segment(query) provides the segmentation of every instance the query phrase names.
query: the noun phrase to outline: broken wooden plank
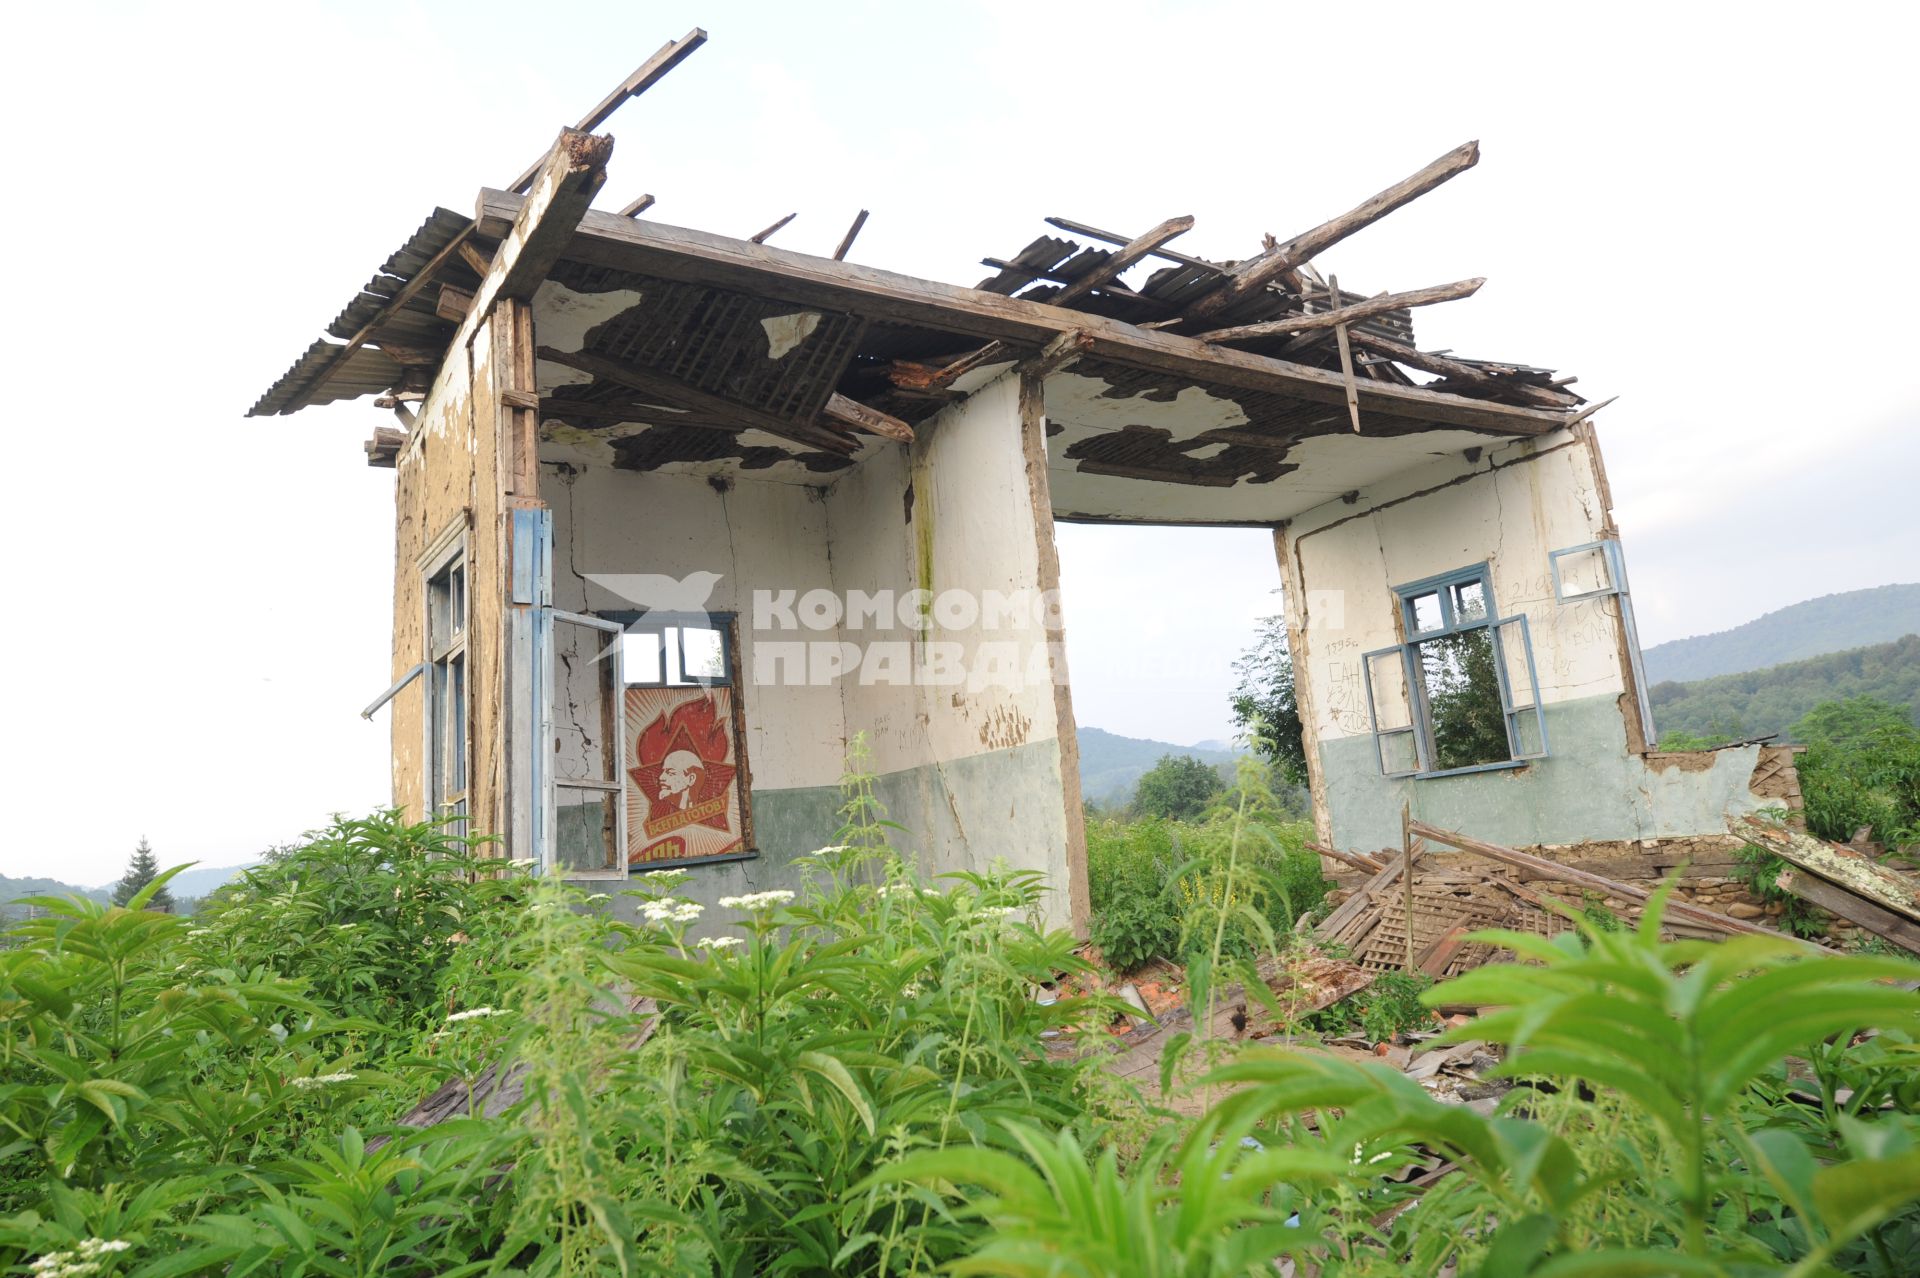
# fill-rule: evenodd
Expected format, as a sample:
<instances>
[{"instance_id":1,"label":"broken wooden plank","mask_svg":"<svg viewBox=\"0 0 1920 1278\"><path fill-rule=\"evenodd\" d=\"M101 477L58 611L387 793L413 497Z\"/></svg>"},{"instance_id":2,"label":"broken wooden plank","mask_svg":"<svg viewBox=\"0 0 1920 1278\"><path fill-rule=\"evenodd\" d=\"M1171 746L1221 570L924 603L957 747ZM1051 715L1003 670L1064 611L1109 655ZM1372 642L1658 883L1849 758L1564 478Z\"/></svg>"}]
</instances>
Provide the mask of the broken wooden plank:
<instances>
[{"instance_id":1,"label":"broken wooden plank","mask_svg":"<svg viewBox=\"0 0 1920 1278\"><path fill-rule=\"evenodd\" d=\"M1260 960L1253 971L1288 1014L1287 1020L1326 1008L1370 986L1378 974L1351 962L1312 952L1307 957L1286 961L1273 957ZM1213 1038L1235 1042L1265 1035L1285 1023L1276 1020L1260 1000L1249 998L1246 986L1237 983L1222 990L1207 1024Z\"/></svg>"},{"instance_id":2,"label":"broken wooden plank","mask_svg":"<svg viewBox=\"0 0 1920 1278\"><path fill-rule=\"evenodd\" d=\"M1114 245L1123 247L1133 242L1131 238L1064 218L1048 216L1045 221L1056 228ZM1165 248L1163 244L1150 249L1148 255L1159 257L1183 265L1221 275L1227 272L1220 264L1193 257Z\"/></svg>"},{"instance_id":3,"label":"broken wooden plank","mask_svg":"<svg viewBox=\"0 0 1920 1278\"><path fill-rule=\"evenodd\" d=\"M1463 924L1456 924L1448 929L1419 955L1414 965L1417 970L1434 979L1439 979L1465 941L1465 937L1471 929ZM1411 929L1409 929L1409 944L1411 945Z\"/></svg>"},{"instance_id":4,"label":"broken wooden plank","mask_svg":"<svg viewBox=\"0 0 1920 1278\"><path fill-rule=\"evenodd\" d=\"M653 206L656 202L655 196L649 193L642 195L619 210L619 216L631 218L638 216Z\"/></svg>"},{"instance_id":5,"label":"broken wooden plank","mask_svg":"<svg viewBox=\"0 0 1920 1278\"><path fill-rule=\"evenodd\" d=\"M1477 141L1471 141L1443 155L1416 173L1334 218L1235 267L1222 285L1199 299L1187 312L1195 320L1216 314L1265 289L1268 283L1389 213L1477 164L1479 156Z\"/></svg>"},{"instance_id":6,"label":"broken wooden plank","mask_svg":"<svg viewBox=\"0 0 1920 1278\"><path fill-rule=\"evenodd\" d=\"M574 236L575 230L604 182L613 147L612 137L564 129L541 167L494 257L494 270L483 280L475 305L483 317L498 298L530 299Z\"/></svg>"},{"instance_id":7,"label":"broken wooden plank","mask_svg":"<svg viewBox=\"0 0 1920 1278\"><path fill-rule=\"evenodd\" d=\"M374 430L372 437L362 444L367 457L367 466L376 468L396 468L399 452L406 442L407 434L405 430L388 427L379 427ZM396 405L396 411L405 406Z\"/></svg>"},{"instance_id":8,"label":"broken wooden plank","mask_svg":"<svg viewBox=\"0 0 1920 1278\"><path fill-rule=\"evenodd\" d=\"M1353 431L1357 434L1361 432L1361 424L1357 385L1347 322L1338 322L1334 326L1340 363L1345 385L1348 409ZM1329 275L1329 287L1330 305L1336 313L1339 309L1339 293L1336 276Z\"/></svg>"},{"instance_id":9,"label":"broken wooden plank","mask_svg":"<svg viewBox=\"0 0 1920 1278\"><path fill-rule=\"evenodd\" d=\"M708 33L697 26L678 40L670 40L633 71L575 126L575 131L589 133L603 125L626 100L639 96L706 42ZM545 155L527 169L508 189L516 193L525 193L532 184L546 160Z\"/></svg>"},{"instance_id":10,"label":"broken wooden plank","mask_svg":"<svg viewBox=\"0 0 1920 1278\"><path fill-rule=\"evenodd\" d=\"M862 208L858 212L852 223L833 253L832 258L836 261L844 260L846 256L869 216L869 210Z\"/></svg>"},{"instance_id":11,"label":"broken wooden plank","mask_svg":"<svg viewBox=\"0 0 1920 1278\"><path fill-rule=\"evenodd\" d=\"M1644 903L1653 895L1652 891L1635 885L1607 878L1500 845L1415 821L1409 826L1414 833L1437 842L1517 867L1550 873L1552 878L1609 895ZM1726 933L1780 937L1785 935L1764 927L1669 897L1666 908L1669 916L1690 921Z\"/></svg>"},{"instance_id":12,"label":"broken wooden plank","mask_svg":"<svg viewBox=\"0 0 1920 1278\"><path fill-rule=\"evenodd\" d=\"M768 238L787 225L797 217L797 211L785 215L769 226L749 237L751 243L758 244L765 243Z\"/></svg>"},{"instance_id":13,"label":"broken wooden plank","mask_svg":"<svg viewBox=\"0 0 1920 1278\"><path fill-rule=\"evenodd\" d=\"M1192 228L1196 220L1190 214L1163 221L1110 254L1106 260L1063 287L1059 294L1047 300L1054 305L1063 305L1105 285L1165 243Z\"/></svg>"},{"instance_id":14,"label":"broken wooden plank","mask_svg":"<svg viewBox=\"0 0 1920 1278\"><path fill-rule=\"evenodd\" d=\"M1338 861L1371 874L1377 874L1386 868L1385 864L1364 854L1347 852L1309 841L1303 845L1306 850Z\"/></svg>"},{"instance_id":15,"label":"broken wooden plank","mask_svg":"<svg viewBox=\"0 0 1920 1278\"><path fill-rule=\"evenodd\" d=\"M1462 384L1510 393L1527 403L1547 408L1573 408L1574 396L1557 393L1548 388L1492 374L1469 364L1437 354L1422 352L1412 347L1370 334L1363 330L1350 334L1355 344L1400 364Z\"/></svg>"},{"instance_id":16,"label":"broken wooden plank","mask_svg":"<svg viewBox=\"0 0 1920 1278\"><path fill-rule=\"evenodd\" d=\"M1920 925L1864 897L1802 869L1790 868L1777 875L1776 886L1808 903L1846 920L1916 955L1920 955Z\"/></svg>"},{"instance_id":17,"label":"broken wooden plank","mask_svg":"<svg viewBox=\"0 0 1920 1278\"><path fill-rule=\"evenodd\" d=\"M846 436L805 423L789 421L766 411L717 396L651 370L643 369L583 352L567 352L544 346L538 348L538 358L582 371L599 378L649 394L660 396L666 403L738 423L740 428L757 430L809 447L847 456L857 452L860 444Z\"/></svg>"},{"instance_id":18,"label":"broken wooden plank","mask_svg":"<svg viewBox=\"0 0 1920 1278\"><path fill-rule=\"evenodd\" d=\"M435 306L436 315L455 324L462 322L471 311L475 300L475 293L451 284L443 284L439 292Z\"/></svg>"},{"instance_id":19,"label":"broken wooden plank","mask_svg":"<svg viewBox=\"0 0 1920 1278\"><path fill-rule=\"evenodd\" d=\"M1858 849L1821 840L1798 830L1773 826L1751 817L1729 822L1730 832L1761 847L1773 855L1860 898L1916 923L1920 923L1920 887Z\"/></svg>"},{"instance_id":20,"label":"broken wooden plank","mask_svg":"<svg viewBox=\"0 0 1920 1278\"><path fill-rule=\"evenodd\" d=\"M1397 310L1470 297L1485 284L1484 276L1398 293L1383 293L1359 302L1315 312L1215 330L1199 334L1199 340L1211 343L1240 340L1344 326Z\"/></svg>"},{"instance_id":21,"label":"broken wooden plank","mask_svg":"<svg viewBox=\"0 0 1920 1278\"><path fill-rule=\"evenodd\" d=\"M830 396L822 411L824 417L843 427L909 444L914 440L914 429L906 422L836 392Z\"/></svg>"},{"instance_id":22,"label":"broken wooden plank","mask_svg":"<svg viewBox=\"0 0 1920 1278\"><path fill-rule=\"evenodd\" d=\"M643 219L625 219L608 212L588 211L566 258L676 281L740 290L804 306L853 312L877 321L922 325L952 334L1036 349L1067 329L1084 329L1093 337L1093 357L1189 380L1195 384L1267 391L1345 408L1345 387L1339 374L1137 326L1103 316L936 282ZM1564 413L1491 402L1370 380L1359 389L1362 412L1509 435L1543 435L1564 426ZM523 201L509 192L482 191L483 234L516 215Z\"/></svg>"}]
</instances>

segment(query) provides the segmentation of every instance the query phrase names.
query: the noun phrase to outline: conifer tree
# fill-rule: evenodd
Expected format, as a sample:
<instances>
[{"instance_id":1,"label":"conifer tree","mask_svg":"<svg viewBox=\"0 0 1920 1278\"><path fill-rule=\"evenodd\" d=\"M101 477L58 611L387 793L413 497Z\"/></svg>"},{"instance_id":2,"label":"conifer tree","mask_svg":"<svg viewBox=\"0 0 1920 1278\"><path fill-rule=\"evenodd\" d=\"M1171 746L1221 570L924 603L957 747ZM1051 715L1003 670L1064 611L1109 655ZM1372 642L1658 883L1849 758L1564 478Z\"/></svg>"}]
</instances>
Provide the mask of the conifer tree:
<instances>
[{"instance_id":1,"label":"conifer tree","mask_svg":"<svg viewBox=\"0 0 1920 1278\"><path fill-rule=\"evenodd\" d=\"M114 905L123 907L158 874L157 861L146 837L142 836L133 854L127 871L115 888L112 899ZM147 908L168 913L174 912L175 904L167 889L163 886L149 902Z\"/></svg>"}]
</instances>

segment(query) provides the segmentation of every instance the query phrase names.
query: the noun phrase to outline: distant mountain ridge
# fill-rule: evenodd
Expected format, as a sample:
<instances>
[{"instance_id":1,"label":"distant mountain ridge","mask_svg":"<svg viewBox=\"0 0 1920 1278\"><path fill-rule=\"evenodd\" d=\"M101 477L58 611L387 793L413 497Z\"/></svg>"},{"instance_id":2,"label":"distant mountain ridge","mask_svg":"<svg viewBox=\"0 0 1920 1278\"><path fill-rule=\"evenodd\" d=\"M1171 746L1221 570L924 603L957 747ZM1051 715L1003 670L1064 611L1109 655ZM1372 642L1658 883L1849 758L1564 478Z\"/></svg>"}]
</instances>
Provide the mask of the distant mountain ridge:
<instances>
[{"instance_id":1,"label":"distant mountain ridge","mask_svg":"<svg viewBox=\"0 0 1920 1278\"><path fill-rule=\"evenodd\" d=\"M1696 680L1760 670L1790 662L1885 643L1920 632L1920 584L1893 584L1828 595L1782 608L1725 631L1666 642L1643 650L1643 664L1650 684Z\"/></svg>"},{"instance_id":2,"label":"distant mountain ridge","mask_svg":"<svg viewBox=\"0 0 1920 1278\"><path fill-rule=\"evenodd\" d=\"M0 873L0 921L24 917L24 908L7 904L24 897L77 895L105 903L110 901L118 881L95 887L85 887L42 876L8 876ZM183 902L204 896L260 863L251 863L221 867L193 867L169 880L168 889L175 900ZM161 869L170 868L170 863L162 858Z\"/></svg>"},{"instance_id":3,"label":"distant mountain ridge","mask_svg":"<svg viewBox=\"0 0 1920 1278\"><path fill-rule=\"evenodd\" d=\"M1077 731L1083 797L1101 804L1125 803L1130 800L1138 780L1165 755L1189 756L1214 765L1230 763L1238 757L1238 752L1229 748L1214 748L1215 743L1187 746L1149 739L1133 738L1090 727L1079 727Z\"/></svg>"},{"instance_id":4,"label":"distant mountain ridge","mask_svg":"<svg viewBox=\"0 0 1920 1278\"><path fill-rule=\"evenodd\" d=\"M1727 738L1789 733L1802 716L1823 702L1863 695L1907 707L1916 726L1920 726L1920 635L1911 634L1889 643L1863 647L1764 668L1689 682L1668 681L1654 685L1650 691L1656 727L1663 740L1676 732L1712 738Z\"/></svg>"}]
</instances>

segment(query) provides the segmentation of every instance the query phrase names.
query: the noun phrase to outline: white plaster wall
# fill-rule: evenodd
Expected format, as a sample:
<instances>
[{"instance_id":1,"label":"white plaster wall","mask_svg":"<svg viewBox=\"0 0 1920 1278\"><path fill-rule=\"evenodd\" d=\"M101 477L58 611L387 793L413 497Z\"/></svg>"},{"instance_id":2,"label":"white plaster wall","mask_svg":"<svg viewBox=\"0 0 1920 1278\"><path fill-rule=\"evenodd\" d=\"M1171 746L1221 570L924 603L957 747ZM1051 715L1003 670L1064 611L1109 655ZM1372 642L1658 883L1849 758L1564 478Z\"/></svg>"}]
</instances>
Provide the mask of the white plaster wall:
<instances>
[{"instance_id":1,"label":"white plaster wall","mask_svg":"<svg viewBox=\"0 0 1920 1278\"><path fill-rule=\"evenodd\" d=\"M704 478L588 467L571 474L543 467L542 494L554 510L553 586L555 606L570 611L632 611L638 606L618 592L586 580L587 575L651 573L682 580L699 571L719 574L706 605L709 611L738 613L747 759L755 788L791 788L835 784L840 776L845 728L838 688L755 682L754 591L831 589L826 512L818 490L784 483L743 480L722 493ZM806 633L808 638L837 641L838 631Z\"/></svg>"},{"instance_id":2,"label":"white plaster wall","mask_svg":"<svg viewBox=\"0 0 1920 1278\"><path fill-rule=\"evenodd\" d=\"M1040 567L1035 518L1022 448L1018 377L1009 373L921 425L911 448L885 450L834 485L826 494L834 582L839 591L892 589L897 597L915 589L963 592L979 600L989 591L1032 601L1039 595ZM1044 645L1055 636L1028 611L1024 626L988 625L985 615L958 629L938 623L922 633L903 626L846 632L844 637L863 644L871 640L907 645L918 677L928 677L932 644L958 645L959 664L974 675L1008 669L1011 686L962 684L866 685L851 679L845 686L845 717L849 731L867 731L879 770L889 771L1055 739L1059 733L1052 682L1028 677L1049 658Z\"/></svg>"},{"instance_id":3,"label":"white plaster wall","mask_svg":"<svg viewBox=\"0 0 1920 1278\"><path fill-rule=\"evenodd\" d=\"M1589 451L1565 432L1492 450L1471 461L1457 454L1361 490L1354 504L1337 499L1300 515L1287 531L1288 553L1295 555L1302 588L1287 604L1306 631L1307 657L1296 665L1309 684L1314 735L1322 741L1369 732L1360 655L1402 642L1394 587L1486 561L1499 616L1526 615L1544 705L1622 692L1615 602L1609 598L1562 605L1554 599L1548 551L1597 540L1607 517Z\"/></svg>"}]
</instances>

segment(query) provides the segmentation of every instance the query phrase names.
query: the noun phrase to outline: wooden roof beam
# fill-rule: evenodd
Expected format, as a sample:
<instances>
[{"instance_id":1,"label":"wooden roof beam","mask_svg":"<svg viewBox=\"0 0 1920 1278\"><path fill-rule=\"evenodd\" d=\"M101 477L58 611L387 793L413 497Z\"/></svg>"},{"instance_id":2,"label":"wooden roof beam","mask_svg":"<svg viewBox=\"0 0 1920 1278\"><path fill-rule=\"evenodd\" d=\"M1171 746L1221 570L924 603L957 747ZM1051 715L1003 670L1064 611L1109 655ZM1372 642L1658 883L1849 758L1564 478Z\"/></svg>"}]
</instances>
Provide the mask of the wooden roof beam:
<instances>
[{"instance_id":1,"label":"wooden roof beam","mask_svg":"<svg viewBox=\"0 0 1920 1278\"><path fill-rule=\"evenodd\" d=\"M584 352L566 352L542 345L537 352L538 358L588 373L596 378L662 398L666 404L682 407L695 413L738 423L741 429L758 430L813 449L849 456L858 450L858 444L844 435L806 423L789 421L758 408L725 399L649 369L644 369Z\"/></svg>"},{"instance_id":2,"label":"wooden roof beam","mask_svg":"<svg viewBox=\"0 0 1920 1278\"><path fill-rule=\"evenodd\" d=\"M565 258L661 278L741 291L806 306L846 311L887 322L923 327L954 335L1038 350L1063 331L1086 330L1091 340L1090 357L1179 377L1199 385L1265 391L1345 407L1345 389L1339 374L1162 331L1149 331L1115 319L900 274L648 220L634 220L589 210ZM1490 402L1382 382L1368 382L1359 389L1362 412L1507 435L1538 435L1557 429L1565 421L1563 413ZM516 215L524 201L508 192L482 191L482 234L495 234Z\"/></svg>"},{"instance_id":3,"label":"wooden roof beam","mask_svg":"<svg viewBox=\"0 0 1920 1278\"><path fill-rule=\"evenodd\" d=\"M1056 228L1117 246L1124 246L1132 242L1128 237L1061 217L1046 217L1045 221ZM1170 250L1161 246L1151 249L1150 255L1183 265L1217 274L1224 273L1224 268L1218 264Z\"/></svg>"},{"instance_id":4,"label":"wooden roof beam","mask_svg":"<svg viewBox=\"0 0 1920 1278\"><path fill-rule=\"evenodd\" d=\"M1546 408L1569 408L1574 405L1575 397L1532 384L1494 375L1472 365L1437 354L1432 354L1360 331L1350 331L1350 338L1357 345L1391 361L1462 384L1509 392L1530 404Z\"/></svg>"},{"instance_id":5,"label":"wooden roof beam","mask_svg":"<svg viewBox=\"0 0 1920 1278\"><path fill-rule=\"evenodd\" d=\"M708 38L705 30L695 27L678 40L670 40L627 77L574 127L577 132L590 133L603 125L625 101L643 93L704 43ZM544 155L520 175L508 189L523 194L529 189L546 159Z\"/></svg>"},{"instance_id":6,"label":"wooden roof beam","mask_svg":"<svg viewBox=\"0 0 1920 1278\"><path fill-rule=\"evenodd\" d=\"M1154 252L1168 241L1190 230L1196 221L1192 215L1184 215L1163 221L1110 254L1106 260L1063 287L1058 295L1047 300L1054 305L1063 305L1107 284L1140 260Z\"/></svg>"},{"instance_id":7,"label":"wooden roof beam","mask_svg":"<svg viewBox=\"0 0 1920 1278\"><path fill-rule=\"evenodd\" d=\"M1484 276L1472 279L1400 293L1383 293L1359 302L1315 312L1215 330L1197 335L1200 340L1210 343L1241 340L1349 325L1397 310L1470 297L1485 284Z\"/></svg>"},{"instance_id":8,"label":"wooden roof beam","mask_svg":"<svg viewBox=\"0 0 1920 1278\"><path fill-rule=\"evenodd\" d=\"M494 268L479 288L472 311L484 316L498 298L530 299L568 245L592 201L605 182L613 144L612 136L591 134L564 129L533 180L532 186L493 258Z\"/></svg>"},{"instance_id":9,"label":"wooden roof beam","mask_svg":"<svg viewBox=\"0 0 1920 1278\"><path fill-rule=\"evenodd\" d=\"M797 216L797 212L792 212L780 218L772 224L750 237L750 242L756 244L765 243L771 236L794 220Z\"/></svg>"},{"instance_id":10,"label":"wooden roof beam","mask_svg":"<svg viewBox=\"0 0 1920 1278\"><path fill-rule=\"evenodd\" d=\"M1350 210L1231 269L1221 286L1197 300L1187 314L1196 320L1214 315L1252 296L1287 271L1293 270L1319 253L1476 164L1479 158L1478 141L1470 141L1443 155L1413 175L1375 195Z\"/></svg>"},{"instance_id":11,"label":"wooden roof beam","mask_svg":"<svg viewBox=\"0 0 1920 1278\"><path fill-rule=\"evenodd\" d=\"M836 427L882 437L901 443L912 443L915 438L913 428L907 422L836 392L830 396L822 411L823 416Z\"/></svg>"}]
</instances>

